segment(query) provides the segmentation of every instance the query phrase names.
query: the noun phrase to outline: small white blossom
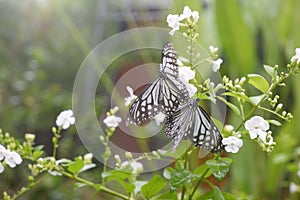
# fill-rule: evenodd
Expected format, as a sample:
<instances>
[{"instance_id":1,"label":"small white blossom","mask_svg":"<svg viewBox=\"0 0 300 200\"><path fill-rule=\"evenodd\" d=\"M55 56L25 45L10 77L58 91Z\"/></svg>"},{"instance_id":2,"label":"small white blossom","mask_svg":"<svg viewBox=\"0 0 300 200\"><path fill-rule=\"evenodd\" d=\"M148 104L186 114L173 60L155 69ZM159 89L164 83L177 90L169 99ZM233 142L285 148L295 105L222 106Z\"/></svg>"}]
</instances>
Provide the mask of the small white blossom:
<instances>
[{"instance_id":1,"label":"small white blossom","mask_svg":"<svg viewBox=\"0 0 300 200\"><path fill-rule=\"evenodd\" d=\"M20 155L16 152L12 151L7 151L7 155L5 157L5 163L6 163L12 168L13 168L17 165L21 164L22 163L22 159Z\"/></svg>"},{"instance_id":2,"label":"small white blossom","mask_svg":"<svg viewBox=\"0 0 300 200\"><path fill-rule=\"evenodd\" d=\"M218 51L218 47L215 47L211 45L210 44L209 49L210 53L212 54L216 54Z\"/></svg>"},{"instance_id":3,"label":"small white blossom","mask_svg":"<svg viewBox=\"0 0 300 200\"><path fill-rule=\"evenodd\" d=\"M240 139L234 136L230 136L227 138L223 138L222 140L222 144L225 145L225 151L228 152L237 153L242 146L243 145L243 141Z\"/></svg>"},{"instance_id":4,"label":"small white blossom","mask_svg":"<svg viewBox=\"0 0 300 200\"><path fill-rule=\"evenodd\" d=\"M62 111L58 116L56 120L56 125L59 127L63 127L61 128L65 129L69 128L69 126L74 124L75 122L75 118L73 114L73 111L71 110L64 110L66 111Z\"/></svg>"},{"instance_id":5,"label":"small white blossom","mask_svg":"<svg viewBox=\"0 0 300 200\"><path fill-rule=\"evenodd\" d=\"M224 127L224 131L231 132L235 129L234 128L232 125L225 125Z\"/></svg>"},{"instance_id":6,"label":"small white blossom","mask_svg":"<svg viewBox=\"0 0 300 200\"><path fill-rule=\"evenodd\" d=\"M198 11L194 11L192 12L192 16L194 20L194 21L198 21L199 19L199 12Z\"/></svg>"},{"instance_id":7,"label":"small white blossom","mask_svg":"<svg viewBox=\"0 0 300 200\"><path fill-rule=\"evenodd\" d=\"M191 70L190 67L181 67L177 70L179 70L179 79L184 83L189 94L189 97L195 96L193 95L197 92L197 88L194 85L189 83L189 80L193 79L194 77L195 79L195 71Z\"/></svg>"},{"instance_id":8,"label":"small white blossom","mask_svg":"<svg viewBox=\"0 0 300 200\"><path fill-rule=\"evenodd\" d=\"M132 169L132 173L141 173L143 171L143 167L142 163L138 162L134 160L130 161L125 161L121 163L120 169L124 169L128 166L130 166Z\"/></svg>"},{"instance_id":9,"label":"small white blossom","mask_svg":"<svg viewBox=\"0 0 300 200\"><path fill-rule=\"evenodd\" d=\"M167 20L166 20L168 24L169 27L173 29L168 33L172 36L173 34L174 36L175 31L179 30L180 26L179 28L179 21L180 23L179 16L178 14L172 15L174 14L170 14L167 16Z\"/></svg>"},{"instance_id":10,"label":"small white blossom","mask_svg":"<svg viewBox=\"0 0 300 200\"><path fill-rule=\"evenodd\" d=\"M8 150L3 146L0 144L0 161L4 159L7 155L8 154Z\"/></svg>"},{"instance_id":11,"label":"small white blossom","mask_svg":"<svg viewBox=\"0 0 300 200\"><path fill-rule=\"evenodd\" d=\"M223 62L224 61L220 58L219 57L216 61L212 61L213 65L212 68L214 72L217 72L220 68L220 67Z\"/></svg>"},{"instance_id":12,"label":"small white blossom","mask_svg":"<svg viewBox=\"0 0 300 200\"><path fill-rule=\"evenodd\" d=\"M162 122L164 122L166 115L161 112L159 112L154 118L155 121L158 127Z\"/></svg>"},{"instance_id":13,"label":"small white blossom","mask_svg":"<svg viewBox=\"0 0 300 200\"><path fill-rule=\"evenodd\" d=\"M293 57L292 55L291 62L295 62L294 61L298 64L300 63L300 48L296 48L295 50L295 54Z\"/></svg>"},{"instance_id":14,"label":"small white blossom","mask_svg":"<svg viewBox=\"0 0 300 200\"><path fill-rule=\"evenodd\" d=\"M293 182L291 182L289 186L289 192L292 194L298 191L298 186Z\"/></svg>"},{"instance_id":15,"label":"small white blossom","mask_svg":"<svg viewBox=\"0 0 300 200\"><path fill-rule=\"evenodd\" d=\"M245 129L249 131L250 139L254 139L258 137L263 141L264 141L265 143L266 139L267 132L266 132L269 128L269 123L263 118L259 116L255 116L245 122Z\"/></svg>"},{"instance_id":16,"label":"small white blossom","mask_svg":"<svg viewBox=\"0 0 300 200\"><path fill-rule=\"evenodd\" d=\"M1 174L4 170L4 167L0 161L0 172Z\"/></svg>"},{"instance_id":17,"label":"small white blossom","mask_svg":"<svg viewBox=\"0 0 300 200\"><path fill-rule=\"evenodd\" d=\"M109 115L111 116L107 116L103 121L106 125L107 127L114 128L118 127L119 123L123 120L121 118L113 115Z\"/></svg>"},{"instance_id":18,"label":"small white blossom","mask_svg":"<svg viewBox=\"0 0 300 200\"><path fill-rule=\"evenodd\" d=\"M126 86L126 88L130 96L125 98L125 105L126 107L130 105L132 101L136 99L137 97L138 96L134 95L133 90L130 86Z\"/></svg>"},{"instance_id":19,"label":"small white blossom","mask_svg":"<svg viewBox=\"0 0 300 200\"><path fill-rule=\"evenodd\" d=\"M187 82L192 79L195 78L195 71L193 70L189 67L185 67L187 66L183 67L180 67L178 68L179 76L181 80L185 80Z\"/></svg>"},{"instance_id":20,"label":"small white blossom","mask_svg":"<svg viewBox=\"0 0 300 200\"><path fill-rule=\"evenodd\" d=\"M192 12L190 8L188 7L190 6L185 6L183 10L183 12L179 17L180 21L186 19L190 18L192 16Z\"/></svg>"}]
</instances>

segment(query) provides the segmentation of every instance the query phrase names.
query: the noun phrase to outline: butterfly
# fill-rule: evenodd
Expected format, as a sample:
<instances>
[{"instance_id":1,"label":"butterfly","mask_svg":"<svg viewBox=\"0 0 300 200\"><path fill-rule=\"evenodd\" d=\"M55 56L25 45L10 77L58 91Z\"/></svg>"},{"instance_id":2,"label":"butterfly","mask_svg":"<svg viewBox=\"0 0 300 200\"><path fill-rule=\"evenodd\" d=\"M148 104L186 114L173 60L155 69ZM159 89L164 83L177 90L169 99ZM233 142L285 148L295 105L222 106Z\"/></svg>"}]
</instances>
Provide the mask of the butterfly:
<instances>
[{"instance_id":1,"label":"butterfly","mask_svg":"<svg viewBox=\"0 0 300 200\"><path fill-rule=\"evenodd\" d=\"M178 78L179 74L177 60L177 54L172 44L170 43L166 43L163 48L162 53L162 57L160 67L158 71L159 76L151 83L147 86L145 90L137 97L130 107L127 117L127 123L138 125L142 125L143 123L147 122L157 115L160 111L164 114L169 115L175 112L180 104L185 101L188 97L188 92L183 82Z\"/></svg>"},{"instance_id":2,"label":"butterfly","mask_svg":"<svg viewBox=\"0 0 300 200\"><path fill-rule=\"evenodd\" d=\"M222 141L222 136L218 129L204 109L198 105L199 98L194 99L190 99L184 104L179 107L176 112L168 116L166 120L166 124L165 133L167 137L173 138L173 142L172 151L176 149L182 139L188 139L196 146L213 153L217 153L221 152L224 148Z\"/></svg>"}]
</instances>

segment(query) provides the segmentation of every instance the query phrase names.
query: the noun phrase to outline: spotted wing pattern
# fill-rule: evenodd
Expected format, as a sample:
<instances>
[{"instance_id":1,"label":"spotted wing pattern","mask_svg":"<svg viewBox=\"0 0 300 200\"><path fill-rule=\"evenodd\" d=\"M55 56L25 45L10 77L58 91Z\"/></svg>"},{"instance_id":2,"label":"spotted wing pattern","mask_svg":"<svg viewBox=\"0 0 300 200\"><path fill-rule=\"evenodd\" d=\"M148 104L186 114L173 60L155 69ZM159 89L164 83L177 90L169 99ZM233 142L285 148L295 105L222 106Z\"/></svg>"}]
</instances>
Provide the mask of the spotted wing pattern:
<instances>
[{"instance_id":1,"label":"spotted wing pattern","mask_svg":"<svg viewBox=\"0 0 300 200\"><path fill-rule=\"evenodd\" d=\"M194 145L212 153L217 153L221 152L224 148L222 144L222 138L221 134L213 122L203 108L201 108L198 104L199 99L190 99L187 103L180 106L176 112L168 116L166 121L166 125L165 134L169 137L173 138L173 145L172 150L174 151L179 144L182 139L190 139L193 144Z\"/></svg>"},{"instance_id":2,"label":"spotted wing pattern","mask_svg":"<svg viewBox=\"0 0 300 200\"><path fill-rule=\"evenodd\" d=\"M129 112L127 116L127 123L138 125L141 125L146 122L150 120L160 112L169 115L176 111L180 103L183 103L188 97L188 92L184 84L179 80L179 76L177 60L177 54L172 44L168 42L164 47L162 53L162 58L159 70L158 72L159 76L151 83L146 88L135 100L129 109Z\"/></svg>"}]
</instances>

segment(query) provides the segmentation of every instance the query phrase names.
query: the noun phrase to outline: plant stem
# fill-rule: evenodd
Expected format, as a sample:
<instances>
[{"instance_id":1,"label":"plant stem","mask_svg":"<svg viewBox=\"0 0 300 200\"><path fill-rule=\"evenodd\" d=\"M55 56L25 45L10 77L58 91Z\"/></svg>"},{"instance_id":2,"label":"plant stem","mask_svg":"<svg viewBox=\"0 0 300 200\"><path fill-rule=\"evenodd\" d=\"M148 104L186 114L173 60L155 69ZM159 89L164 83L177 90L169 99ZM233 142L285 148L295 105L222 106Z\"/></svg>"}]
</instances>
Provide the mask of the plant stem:
<instances>
[{"instance_id":1,"label":"plant stem","mask_svg":"<svg viewBox=\"0 0 300 200\"><path fill-rule=\"evenodd\" d=\"M189 200L192 200L193 196L195 193L197 189L201 183L205 176L209 171L209 169L208 167L196 184L192 192L189 196Z\"/></svg>"},{"instance_id":2,"label":"plant stem","mask_svg":"<svg viewBox=\"0 0 300 200\"><path fill-rule=\"evenodd\" d=\"M128 200L129 198L126 196L110 189L105 187L105 186L96 184L87 180L71 174L66 172L62 172L64 171L60 172L61 173L66 176L70 178L75 179L75 180L90 186L98 190L100 190L107 193L117 197L121 197L119 198L124 199Z\"/></svg>"}]
</instances>

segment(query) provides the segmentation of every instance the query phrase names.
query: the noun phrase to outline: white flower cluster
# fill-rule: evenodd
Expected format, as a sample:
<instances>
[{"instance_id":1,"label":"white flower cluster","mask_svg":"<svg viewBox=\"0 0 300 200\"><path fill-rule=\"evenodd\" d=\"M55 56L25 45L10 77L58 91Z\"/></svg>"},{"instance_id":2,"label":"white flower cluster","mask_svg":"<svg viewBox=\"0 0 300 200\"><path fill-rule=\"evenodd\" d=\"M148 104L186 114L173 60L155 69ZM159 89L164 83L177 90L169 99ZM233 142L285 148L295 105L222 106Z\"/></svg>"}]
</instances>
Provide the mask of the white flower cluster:
<instances>
[{"instance_id":1,"label":"white flower cluster","mask_svg":"<svg viewBox=\"0 0 300 200\"><path fill-rule=\"evenodd\" d=\"M0 161L4 160L4 161L9 167L13 168L22 163L22 159L20 155L17 152L8 150L2 145L0 145ZM0 164L0 172L1 174L4 170L4 167L1 161Z\"/></svg>"},{"instance_id":2,"label":"white flower cluster","mask_svg":"<svg viewBox=\"0 0 300 200\"><path fill-rule=\"evenodd\" d=\"M179 14L169 14L167 17L167 22L169 27L173 29L169 32L170 35L174 35L175 31L179 30L180 28L180 22L184 20L192 21L190 20L193 19L193 23L197 23L197 22L199 19L199 12L197 11L190 11L192 10L188 7L190 6L185 6L182 14L178 15Z\"/></svg>"}]
</instances>

